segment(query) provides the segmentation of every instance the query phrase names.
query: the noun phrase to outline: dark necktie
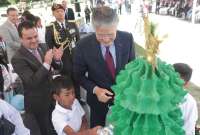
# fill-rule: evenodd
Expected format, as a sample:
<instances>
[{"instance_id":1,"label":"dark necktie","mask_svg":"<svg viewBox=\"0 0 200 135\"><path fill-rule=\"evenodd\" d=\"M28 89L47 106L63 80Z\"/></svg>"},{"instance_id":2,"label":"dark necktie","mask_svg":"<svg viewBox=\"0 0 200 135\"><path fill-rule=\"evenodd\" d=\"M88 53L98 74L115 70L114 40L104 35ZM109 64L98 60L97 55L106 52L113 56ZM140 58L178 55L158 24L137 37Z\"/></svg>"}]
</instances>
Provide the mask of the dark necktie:
<instances>
[{"instance_id":1,"label":"dark necktie","mask_svg":"<svg viewBox=\"0 0 200 135\"><path fill-rule=\"evenodd\" d=\"M115 67L113 58L109 50L109 47L106 47L105 60L108 68L113 78L114 80L115 78Z\"/></svg>"},{"instance_id":2,"label":"dark necktie","mask_svg":"<svg viewBox=\"0 0 200 135\"><path fill-rule=\"evenodd\" d=\"M63 23L61 23L61 27L63 31L65 28Z\"/></svg>"},{"instance_id":3,"label":"dark necktie","mask_svg":"<svg viewBox=\"0 0 200 135\"><path fill-rule=\"evenodd\" d=\"M61 36L64 37L65 35L65 28L63 23L61 23Z\"/></svg>"}]
</instances>

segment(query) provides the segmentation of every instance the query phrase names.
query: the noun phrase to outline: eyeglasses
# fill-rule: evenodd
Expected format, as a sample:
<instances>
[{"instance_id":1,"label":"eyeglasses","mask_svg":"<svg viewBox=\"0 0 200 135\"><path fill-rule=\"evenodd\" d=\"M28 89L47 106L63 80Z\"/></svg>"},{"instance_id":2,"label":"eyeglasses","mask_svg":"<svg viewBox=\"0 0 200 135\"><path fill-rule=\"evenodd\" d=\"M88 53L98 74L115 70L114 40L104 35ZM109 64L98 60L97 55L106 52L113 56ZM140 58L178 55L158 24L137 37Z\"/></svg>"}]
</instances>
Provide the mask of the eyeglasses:
<instances>
[{"instance_id":1,"label":"eyeglasses","mask_svg":"<svg viewBox=\"0 0 200 135\"><path fill-rule=\"evenodd\" d=\"M99 39L106 38L113 38L114 34L98 34L96 33L97 38L101 38Z\"/></svg>"}]
</instances>

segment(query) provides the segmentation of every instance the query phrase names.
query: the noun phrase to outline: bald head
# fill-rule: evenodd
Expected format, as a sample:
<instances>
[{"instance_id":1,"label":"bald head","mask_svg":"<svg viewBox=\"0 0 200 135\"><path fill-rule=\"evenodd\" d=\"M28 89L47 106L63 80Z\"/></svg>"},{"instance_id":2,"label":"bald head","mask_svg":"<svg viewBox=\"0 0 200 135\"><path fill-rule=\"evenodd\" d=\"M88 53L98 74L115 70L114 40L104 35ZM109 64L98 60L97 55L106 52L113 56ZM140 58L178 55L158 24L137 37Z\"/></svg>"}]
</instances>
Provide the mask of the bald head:
<instances>
[{"instance_id":1,"label":"bald head","mask_svg":"<svg viewBox=\"0 0 200 135\"><path fill-rule=\"evenodd\" d=\"M62 1L62 5L66 10L67 6L67 1L65 0Z\"/></svg>"}]
</instances>

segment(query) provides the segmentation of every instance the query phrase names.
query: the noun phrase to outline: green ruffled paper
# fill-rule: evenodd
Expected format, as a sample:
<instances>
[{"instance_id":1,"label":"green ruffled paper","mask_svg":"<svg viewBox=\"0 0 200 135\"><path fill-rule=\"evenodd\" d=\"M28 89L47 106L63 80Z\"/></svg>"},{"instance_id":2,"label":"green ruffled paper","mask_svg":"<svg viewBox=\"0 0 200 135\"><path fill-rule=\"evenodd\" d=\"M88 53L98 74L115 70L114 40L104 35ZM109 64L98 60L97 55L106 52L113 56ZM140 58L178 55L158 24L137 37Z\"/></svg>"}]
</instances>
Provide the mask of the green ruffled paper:
<instances>
[{"instance_id":1,"label":"green ruffled paper","mask_svg":"<svg viewBox=\"0 0 200 135\"><path fill-rule=\"evenodd\" d=\"M186 93L183 89L183 82L180 78L178 73L176 73L171 65L168 65L159 59L157 61L157 67L154 72L151 65L147 62L145 58L138 58L126 65L125 70L122 70L117 77L116 81L116 85L112 86L112 88L115 93L115 98L114 105L111 109L107 117L107 123L114 125L114 135L184 135L183 124L182 114L180 109L178 105L182 102Z\"/></svg>"}]
</instances>

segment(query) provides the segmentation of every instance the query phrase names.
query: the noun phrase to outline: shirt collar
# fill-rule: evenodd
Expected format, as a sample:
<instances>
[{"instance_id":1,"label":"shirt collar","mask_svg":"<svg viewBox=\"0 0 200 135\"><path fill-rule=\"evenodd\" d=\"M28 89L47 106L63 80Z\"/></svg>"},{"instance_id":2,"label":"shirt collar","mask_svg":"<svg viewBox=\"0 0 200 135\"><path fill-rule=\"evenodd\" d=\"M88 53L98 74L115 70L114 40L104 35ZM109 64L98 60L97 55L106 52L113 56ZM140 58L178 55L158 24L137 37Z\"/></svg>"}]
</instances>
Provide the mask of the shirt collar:
<instances>
[{"instance_id":1,"label":"shirt collar","mask_svg":"<svg viewBox=\"0 0 200 135\"><path fill-rule=\"evenodd\" d=\"M34 52L32 51L36 51L34 50L38 51L38 48L34 49L31 49L27 48L28 51L32 53Z\"/></svg>"},{"instance_id":2,"label":"shirt collar","mask_svg":"<svg viewBox=\"0 0 200 135\"><path fill-rule=\"evenodd\" d=\"M15 24L13 23L9 20L7 20L11 25L15 27Z\"/></svg>"},{"instance_id":3,"label":"shirt collar","mask_svg":"<svg viewBox=\"0 0 200 135\"><path fill-rule=\"evenodd\" d=\"M61 27L63 26L61 25L63 22L64 27L66 28L65 21L65 20L62 22L57 21L57 22L60 26Z\"/></svg>"},{"instance_id":4,"label":"shirt collar","mask_svg":"<svg viewBox=\"0 0 200 135\"><path fill-rule=\"evenodd\" d=\"M55 109L63 113L71 113L73 110L75 106L74 105L74 101L72 105L72 110L68 109L65 108L58 104L58 102L56 102L56 104Z\"/></svg>"},{"instance_id":5,"label":"shirt collar","mask_svg":"<svg viewBox=\"0 0 200 135\"><path fill-rule=\"evenodd\" d=\"M101 45L101 49L106 49L107 46L102 44ZM113 42L112 45L109 46L109 50L115 47Z\"/></svg>"}]
</instances>

